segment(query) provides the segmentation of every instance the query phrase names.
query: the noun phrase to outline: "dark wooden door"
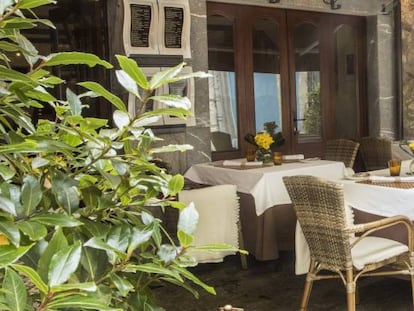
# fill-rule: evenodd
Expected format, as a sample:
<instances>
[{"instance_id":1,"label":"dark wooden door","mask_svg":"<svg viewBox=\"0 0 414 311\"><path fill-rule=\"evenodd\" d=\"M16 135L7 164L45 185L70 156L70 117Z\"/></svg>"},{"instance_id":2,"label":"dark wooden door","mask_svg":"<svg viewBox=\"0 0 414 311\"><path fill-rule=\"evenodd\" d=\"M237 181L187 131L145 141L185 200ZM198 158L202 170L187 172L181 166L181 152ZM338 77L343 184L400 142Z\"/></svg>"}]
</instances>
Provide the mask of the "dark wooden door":
<instances>
[{"instance_id":1,"label":"dark wooden door","mask_svg":"<svg viewBox=\"0 0 414 311\"><path fill-rule=\"evenodd\" d=\"M287 141L281 151L285 153L303 153L307 156L319 156L323 154L324 142L328 139L339 137L355 139L366 132L365 73L363 41L363 18L320 13L215 3L208 3L209 69L214 78L215 87L210 86L210 118L212 132L225 132L229 142L226 148L213 151L213 159L243 157L248 144L243 139L246 134L259 132L264 122L275 121ZM348 124L340 117L345 116L350 118Z\"/></svg>"}]
</instances>

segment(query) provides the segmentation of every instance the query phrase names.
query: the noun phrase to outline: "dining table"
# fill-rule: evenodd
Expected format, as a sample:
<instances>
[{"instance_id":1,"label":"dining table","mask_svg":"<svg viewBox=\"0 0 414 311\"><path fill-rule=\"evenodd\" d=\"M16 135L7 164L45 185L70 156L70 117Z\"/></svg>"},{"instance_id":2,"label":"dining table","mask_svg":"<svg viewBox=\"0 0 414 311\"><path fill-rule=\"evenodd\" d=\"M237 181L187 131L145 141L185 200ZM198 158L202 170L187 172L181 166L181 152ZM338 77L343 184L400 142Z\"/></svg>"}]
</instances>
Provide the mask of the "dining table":
<instances>
[{"instance_id":1,"label":"dining table","mask_svg":"<svg viewBox=\"0 0 414 311\"><path fill-rule=\"evenodd\" d=\"M196 164L192 166L185 172L184 177L192 182L207 185L231 184L236 185L240 200L240 218L242 234L245 249L258 260L273 260L279 258L279 250L293 250L295 246L295 235L296 217L288 194L283 182L283 176L302 175L310 175L335 180L341 179L346 169L342 162L322 160L317 158L295 160L292 156L294 160L286 161L279 165L262 165L258 163L250 163L243 159L236 159L229 161L220 161Z\"/></svg>"},{"instance_id":2,"label":"dining table","mask_svg":"<svg viewBox=\"0 0 414 311\"><path fill-rule=\"evenodd\" d=\"M344 176L342 179L332 180L343 185L345 205L351 208L353 213L354 223L363 223L387 217L399 215L404 215L414 222L414 176L410 169L411 160L406 160L402 162L400 175L396 177L390 176L389 169L376 170L353 176ZM303 274L308 272L310 257L309 250L301 229L297 224L295 238L295 270L296 274ZM400 225L396 227L392 227L379 231L374 235L390 238L407 244L407 237L405 228Z\"/></svg>"}]
</instances>

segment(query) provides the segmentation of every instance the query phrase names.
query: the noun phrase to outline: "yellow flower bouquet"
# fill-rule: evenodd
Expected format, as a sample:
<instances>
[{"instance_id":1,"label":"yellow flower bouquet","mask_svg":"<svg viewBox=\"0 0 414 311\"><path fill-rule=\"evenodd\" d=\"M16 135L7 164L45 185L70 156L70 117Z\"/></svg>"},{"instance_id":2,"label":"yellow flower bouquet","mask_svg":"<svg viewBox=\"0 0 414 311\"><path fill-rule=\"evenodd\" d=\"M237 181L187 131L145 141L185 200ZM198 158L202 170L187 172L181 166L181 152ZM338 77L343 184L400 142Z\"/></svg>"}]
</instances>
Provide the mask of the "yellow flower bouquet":
<instances>
[{"instance_id":1,"label":"yellow flower bouquet","mask_svg":"<svg viewBox=\"0 0 414 311\"><path fill-rule=\"evenodd\" d=\"M273 148L283 145L285 141L283 137L281 132L276 132L277 125L274 121L272 122L268 122L264 123L264 131L260 132L255 135L249 133L244 137L247 142L257 147L256 156L257 160L266 162L267 161L272 161L271 153Z\"/></svg>"}]
</instances>

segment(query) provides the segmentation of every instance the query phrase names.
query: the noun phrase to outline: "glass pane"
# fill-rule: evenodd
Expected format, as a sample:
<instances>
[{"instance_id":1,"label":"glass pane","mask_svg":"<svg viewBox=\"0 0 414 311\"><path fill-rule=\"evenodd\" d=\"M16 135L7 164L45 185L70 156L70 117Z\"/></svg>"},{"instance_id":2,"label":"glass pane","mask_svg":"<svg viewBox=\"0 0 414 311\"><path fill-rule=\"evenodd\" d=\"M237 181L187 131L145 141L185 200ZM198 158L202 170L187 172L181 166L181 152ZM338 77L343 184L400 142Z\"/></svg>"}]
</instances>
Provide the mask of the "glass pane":
<instances>
[{"instance_id":1,"label":"glass pane","mask_svg":"<svg viewBox=\"0 0 414 311\"><path fill-rule=\"evenodd\" d=\"M353 28L347 25L340 25L335 29L336 45L336 129L336 137L341 137L355 139L358 137L358 99L356 91L357 90L356 69L356 63L355 53L356 49L355 36Z\"/></svg>"},{"instance_id":2,"label":"glass pane","mask_svg":"<svg viewBox=\"0 0 414 311\"><path fill-rule=\"evenodd\" d=\"M236 85L234 58L233 35L233 23L223 16L213 15L208 17L207 23L208 31L208 50L209 72L212 76L209 80L210 127L212 135L212 151L226 151L233 150L238 148L237 112Z\"/></svg>"},{"instance_id":3,"label":"glass pane","mask_svg":"<svg viewBox=\"0 0 414 311\"><path fill-rule=\"evenodd\" d=\"M314 141L321 139L321 115L320 92L320 78L319 33L318 29L315 25L308 23L303 23L296 26L294 32L295 67L296 69L296 129L299 135L298 142Z\"/></svg>"},{"instance_id":4,"label":"glass pane","mask_svg":"<svg viewBox=\"0 0 414 311\"><path fill-rule=\"evenodd\" d=\"M253 50L254 82L256 132L262 131L264 122L275 121L278 126L277 131L281 130L282 123L280 77L280 60L279 37L279 27L275 22L265 19L258 19L253 26Z\"/></svg>"}]
</instances>

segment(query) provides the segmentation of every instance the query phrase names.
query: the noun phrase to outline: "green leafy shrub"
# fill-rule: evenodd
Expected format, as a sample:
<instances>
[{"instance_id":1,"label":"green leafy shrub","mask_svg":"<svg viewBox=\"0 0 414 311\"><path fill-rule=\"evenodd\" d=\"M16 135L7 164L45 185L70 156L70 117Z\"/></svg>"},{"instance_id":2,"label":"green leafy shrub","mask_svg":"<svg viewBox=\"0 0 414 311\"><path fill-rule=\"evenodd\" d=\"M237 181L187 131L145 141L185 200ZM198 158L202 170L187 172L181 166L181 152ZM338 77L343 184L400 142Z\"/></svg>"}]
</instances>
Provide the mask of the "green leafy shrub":
<instances>
[{"instance_id":1,"label":"green leafy shrub","mask_svg":"<svg viewBox=\"0 0 414 311\"><path fill-rule=\"evenodd\" d=\"M52 89L65 81L51 73L53 66L82 64L112 69L112 65L92 54L76 52L68 52L42 56L20 31L33 28L39 23L52 26L49 21L38 19L31 9L54 2L50 0L1 0L0 5L0 133L2 143L0 147L0 283L0 310L158 310L150 286L164 281L181 286L197 296L196 285L213 294L215 290L203 283L186 268L197 263L185 253L192 244L192 236L198 216L193 205L185 206L174 198L183 186L183 176L170 175L152 162L154 155L160 152L183 151L190 149L189 145L174 145L152 148L152 143L159 140L147 126L165 114L185 118L190 104L187 98L168 94L151 98L153 91L164 84L192 77L204 77L204 73L180 75L183 64L156 74L148 81L137 64L124 56L117 55L120 70L115 71L119 82L128 92L137 96L141 103L141 110L133 119L122 100L99 84L89 81L77 83L86 90L79 95L67 88L66 99L54 98ZM81 114L91 97L102 96L115 107L112 128L106 119L85 117ZM179 209L180 215L176 237L171 237L150 211L151 206ZM40 120L34 125L27 113L32 108L41 108L50 105L56 114L55 120ZM15 71L8 55L13 52L21 52L27 61L29 70L25 73ZM157 100L166 104L169 108L145 113L145 103L150 100Z\"/></svg>"}]
</instances>

